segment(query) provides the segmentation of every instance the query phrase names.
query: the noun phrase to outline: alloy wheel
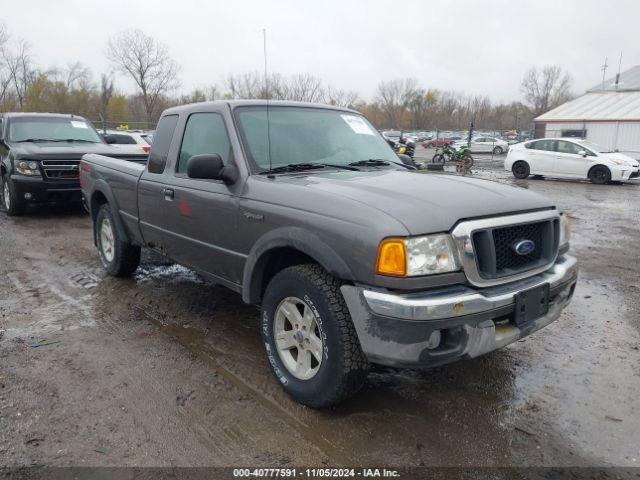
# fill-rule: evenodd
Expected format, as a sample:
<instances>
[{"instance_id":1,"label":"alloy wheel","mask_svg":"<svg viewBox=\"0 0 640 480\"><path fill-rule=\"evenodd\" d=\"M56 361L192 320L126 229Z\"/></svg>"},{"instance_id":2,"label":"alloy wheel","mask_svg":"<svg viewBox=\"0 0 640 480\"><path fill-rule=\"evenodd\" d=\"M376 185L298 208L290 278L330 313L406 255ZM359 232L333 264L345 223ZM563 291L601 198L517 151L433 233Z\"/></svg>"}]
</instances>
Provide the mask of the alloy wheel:
<instances>
[{"instance_id":1,"label":"alloy wheel","mask_svg":"<svg viewBox=\"0 0 640 480\"><path fill-rule=\"evenodd\" d=\"M279 357L289 373L299 380L308 380L316 376L322 362L324 348L321 329L318 324L316 314L306 302L296 297L286 297L278 306L275 312L273 333Z\"/></svg>"},{"instance_id":2,"label":"alloy wheel","mask_svg":"<svg viewBox=\"0 0 640 480\"><path fill-rule=\"evenodd\" d=\"M104 257L107 262L112 262L115 256L115 241L113 229L111 222L108 218L104 218L101 224L100 229L100 246Z\"/></svg>"}]
</instances>

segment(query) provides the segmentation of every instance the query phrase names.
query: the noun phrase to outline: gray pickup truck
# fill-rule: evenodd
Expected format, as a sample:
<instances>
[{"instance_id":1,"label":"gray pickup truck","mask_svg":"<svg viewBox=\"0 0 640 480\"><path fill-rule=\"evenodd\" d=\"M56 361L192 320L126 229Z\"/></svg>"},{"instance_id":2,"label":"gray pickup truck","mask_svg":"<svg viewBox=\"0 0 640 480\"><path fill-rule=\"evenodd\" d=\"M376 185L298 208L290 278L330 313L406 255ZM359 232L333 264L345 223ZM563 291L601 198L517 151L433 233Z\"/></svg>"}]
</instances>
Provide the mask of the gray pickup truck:
<instances>
[{"instance_id":1,"label":"gray pickup truck","mask_svg":"<svg viewBox=\"0 0 640 480\"><path fill-rule=\"evenodd\" d=\"M139 263L141 247L149 248L241 294L244 302L261 305L261 332L270 366L283 388L299 402L318 408L338 403L359 390L371 363L405 367L427 367L481 355L520 339L556 320L572 297L577 279L576 259L569 255L569 222L551 201L524 189L467 177L417 172L402 163L383 138L359 112L329 106L287 102L221 101L170 108L159 120L147 166L93 154L83 156L80 170L82 190L94 223L94 238L103 267L114 276L133 275Z\"/></svg>"}]
</instances>

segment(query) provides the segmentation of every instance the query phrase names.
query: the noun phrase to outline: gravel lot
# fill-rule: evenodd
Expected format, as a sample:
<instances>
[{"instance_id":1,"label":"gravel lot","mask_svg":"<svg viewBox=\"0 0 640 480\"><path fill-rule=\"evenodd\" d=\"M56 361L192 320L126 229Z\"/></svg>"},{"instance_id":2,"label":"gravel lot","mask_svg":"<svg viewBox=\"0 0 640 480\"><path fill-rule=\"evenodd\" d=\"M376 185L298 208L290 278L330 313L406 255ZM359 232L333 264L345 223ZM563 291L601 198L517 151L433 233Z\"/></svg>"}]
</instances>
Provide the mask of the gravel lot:
<instances>
[{"instance_id":1,"label":"gravel lot","mask_svg":"<svg viewBox=\"0 0 640 480\"><path fill-rule=\"evenodd\" d=\"M375 369L361 394L334 410L317 412L296 404L283 393L269 371L258 328L258 309L244 305L238 295L205 282L189 270L148 257L133 279L115 279L104 275L92 242L89 217L55 208L12 219L0 214L0 466L218 466L241 465L280 466L336 465L371 466L640 466L640 350L640 264L638 260L640 185L597 186L582 182L543 180L517 181L500 169L503 157L477 156L473 175L530 189L553 198L573 219L572 251L580 260L581 274L574 300L557 322L512 346L477 359L426 371ZM421 149L417 157L430 158L432 153Z\"/></svg>"}]
</instances>

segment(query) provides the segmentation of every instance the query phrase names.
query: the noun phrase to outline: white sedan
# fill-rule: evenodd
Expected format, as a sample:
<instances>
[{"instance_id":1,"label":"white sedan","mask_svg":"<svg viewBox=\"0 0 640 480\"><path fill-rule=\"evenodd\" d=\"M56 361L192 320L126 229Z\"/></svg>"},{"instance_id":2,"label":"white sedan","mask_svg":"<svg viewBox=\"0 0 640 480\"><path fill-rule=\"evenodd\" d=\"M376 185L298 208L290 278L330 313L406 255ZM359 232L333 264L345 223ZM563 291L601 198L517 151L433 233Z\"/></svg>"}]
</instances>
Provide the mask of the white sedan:
<instances>
[{"instance_id":1,"label":"white sedan","mask_svg":"<svg viewBox=\"0 0 640 480\"><path fill-rule=\"evenodd\" d=\"M471 153L492 153L498 155L502 154L508 151L510 147L509 143L503 140L494 137L484 136L477 136L471 139L470 147ZM466 140L462 141L458 141L454 143L454 147L458 148L467 144Z\"/></svg>"},{"instance_id":2,"label":"white sedan","mask_svg":"<svg viewBox=\"0 0 640 480\"><path fill-rule=\"evenodd\" d=\"M117 130L108 130L103 134L106 141L126 154L132 154L149 153L151 146L152 138L149 132L133 130L135 131Z\"/></svg>"},{"instance_id":3,"label":"white sedan","mask_svg":"<svg viewBox=\"0 0 640 480\"><path fill-rule=\"evenodd\" d=\"M611 152L585 140L562 138L546 138L533 140L511 146L504 163L505 169L512 172L516 178L524 179L530 175L569 178L587 179L596 184L604 184L610 181L625 181L640 178L640 166L638 161L626 155L616 152Z\"/></svg>"}]
</instances>

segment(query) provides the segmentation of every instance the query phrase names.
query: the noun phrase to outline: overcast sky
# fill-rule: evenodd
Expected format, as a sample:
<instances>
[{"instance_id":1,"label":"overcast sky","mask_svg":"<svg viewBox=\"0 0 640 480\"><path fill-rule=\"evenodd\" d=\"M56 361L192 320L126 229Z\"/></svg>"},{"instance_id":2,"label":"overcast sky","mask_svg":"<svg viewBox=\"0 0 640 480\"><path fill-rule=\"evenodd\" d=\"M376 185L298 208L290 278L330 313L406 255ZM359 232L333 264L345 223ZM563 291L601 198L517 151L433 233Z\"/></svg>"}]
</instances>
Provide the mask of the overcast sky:
<instances>
[{"instance_id":1,"label":"overcast sky","mask_svg":"<svg viewBox=\"0 0 640 480\"><path fill-rule=\"evenodd\" d=\"M101 2L82 0L2 0L0 17L14 37L23 37L31 43L38 64L44 68L79 61L89 65L96 79L110 67L104 55L107 39L122 29L138 28L166 44L181 67L181 92L221 82L226 74L262 69L262 27L267 29L270 71L284 74L310 73L339 88L356 90L366 99L372 98L378 81L413 76L425 87L457 90L475 94L485 94L496 100L520 100L519 85L524 72L533 65L560 64L572 74L575 93L580 93L601 80L601 64L608 56L611 75L617 70L619 54L623 51L623 70L640 63L640 43L637 39L640 0L482 0L437 1L308 0L110 0ZM132 84L119 75L115 83L121 90L132 91Z\"/></svg>"}]
</instances>

